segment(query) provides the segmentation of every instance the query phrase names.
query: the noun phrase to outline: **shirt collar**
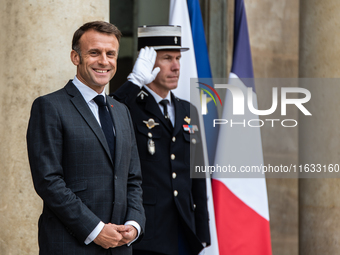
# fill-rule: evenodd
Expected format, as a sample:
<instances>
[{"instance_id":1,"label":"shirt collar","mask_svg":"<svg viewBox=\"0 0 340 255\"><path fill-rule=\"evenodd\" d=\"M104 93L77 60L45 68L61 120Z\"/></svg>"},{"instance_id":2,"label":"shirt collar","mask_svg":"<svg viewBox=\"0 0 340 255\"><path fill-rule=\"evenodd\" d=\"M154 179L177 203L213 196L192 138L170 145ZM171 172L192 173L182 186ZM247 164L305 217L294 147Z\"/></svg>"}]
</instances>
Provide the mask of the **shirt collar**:
<instances>
[{"instance_id":1,"label":"shirt collar","mask_svg":"<svg viewBox=\"0 0 340 255\"><path fill-rule=\"evenodd\" d=\"M158 104L159 104L160 101L164 99L167 99L169 102L169 106L170 106L172 102L171 99L171 93L169 92L165 98L160 97L158 94L148 87L149 86L144 85L144 88L149 92L150 92Z\"/></svg>"},{"instance_id":2,"label":"shirt collar","mask_svg":"<svg viewBox=\"0 0 340 255\"><path fill-rule=\"evenodd\" d=\"M86 85L84 84L75 76L72 82L77 88L80 92L87 103L89 103L95 97L98 95L103 95L104 97L105 102L106 100L105 89L99 94L95 91Z\"/></svg>"}]
</instances>

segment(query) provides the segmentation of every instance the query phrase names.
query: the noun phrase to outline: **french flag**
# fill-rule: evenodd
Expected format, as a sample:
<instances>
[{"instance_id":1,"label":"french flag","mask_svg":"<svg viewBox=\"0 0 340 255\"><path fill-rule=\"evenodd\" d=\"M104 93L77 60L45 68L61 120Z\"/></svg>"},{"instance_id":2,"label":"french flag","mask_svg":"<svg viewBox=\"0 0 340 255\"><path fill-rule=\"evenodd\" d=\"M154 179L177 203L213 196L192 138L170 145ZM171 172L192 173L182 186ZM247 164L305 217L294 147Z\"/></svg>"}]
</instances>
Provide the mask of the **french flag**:
<instances>
[{"instance_id":1,"label":"french flag","mask_svg":"<svg viewBox=\"0 0 340 255\"><path fill-rule=\"evenodd\" d=\"M199 90L197 88L197 97L190 98L190 78L212 78L211 71L203 25L202 17L199 2L198 0L171 0L170 4L169 25L181 25L182 37L182 47L189 47L189 51L183 53L181 59L181 64L180 75L177 89L173 90L173 91L177 97L187 100L194 104L199 111L201 109L200 104ZM212 102L207 105L209 116L207 115L203 122L203 118L200 113L201 133L206 135L202 138L202 142L204 149L204 159L207 165L209 161L213 162L216 147L217 133L209 130L205 130L204 122L208 121L212 122L211 118L217 118L217 110L215 105ZM207 178L207 192L208 206L210 221L211 246L205 248L202 254L211 255L219 255L216 230L214 212L211 184L210 178Z\"/></svg>"},{"instance_id":2,"label":"french flag","mask_svg":"<svg viewBox=\"0 0 340 255\"><path fill-rule=\"evenodd\" d=\"M269 216L266 183L265 178L225 178L229 176L224 172L224 176L213 174L212 184L214 207L219 249L219 254L224 255L272 255L270 233ZM247 120L253 119L258 119L258 117L245 109L245 115L233 115L233 109L232 105L233 101L230 91L228 90L225 97L222 119L229 120L229 125L221 125L219 133L215 158L215 165L224 166L235 166L237 170L242 166L258 166L263 165L263 158L260 128L250 127L245 127L242 125L230 126L230 120L232 119L234 123L247 123ZM253 104L257 109L257 98L254 85L253 80L248 78L253 78L253 71L250 46L245 8L243 0L235 0L234 37L234 41L233 62L229 79L229 84L236 86L242 90L244 95L247 95L249 88L252 94Z\"/></svg>"}]
</instances>

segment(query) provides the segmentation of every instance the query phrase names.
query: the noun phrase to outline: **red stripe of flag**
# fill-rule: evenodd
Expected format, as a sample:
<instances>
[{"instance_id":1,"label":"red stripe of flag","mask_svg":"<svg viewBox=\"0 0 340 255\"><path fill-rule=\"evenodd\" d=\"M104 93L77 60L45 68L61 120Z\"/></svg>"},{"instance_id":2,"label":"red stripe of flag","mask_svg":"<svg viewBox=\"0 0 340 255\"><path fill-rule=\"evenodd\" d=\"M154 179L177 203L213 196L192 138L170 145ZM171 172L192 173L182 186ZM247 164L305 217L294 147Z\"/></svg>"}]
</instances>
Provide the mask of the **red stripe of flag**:
<instances>
[{"instance_id":1,"label":"red stripe of flag","mask_svg":"<svg viewBox=\"0 0 340 255\"><path fill-rule=\"evenodd\" d=\"M261 216L236 196L221 182L215 179L212 179L212 185L216 224L219 248L220 255L231 255L235 254L240 255L262 255L271 254L270 228L269 221Z\"/></svg>"}]
</instances>

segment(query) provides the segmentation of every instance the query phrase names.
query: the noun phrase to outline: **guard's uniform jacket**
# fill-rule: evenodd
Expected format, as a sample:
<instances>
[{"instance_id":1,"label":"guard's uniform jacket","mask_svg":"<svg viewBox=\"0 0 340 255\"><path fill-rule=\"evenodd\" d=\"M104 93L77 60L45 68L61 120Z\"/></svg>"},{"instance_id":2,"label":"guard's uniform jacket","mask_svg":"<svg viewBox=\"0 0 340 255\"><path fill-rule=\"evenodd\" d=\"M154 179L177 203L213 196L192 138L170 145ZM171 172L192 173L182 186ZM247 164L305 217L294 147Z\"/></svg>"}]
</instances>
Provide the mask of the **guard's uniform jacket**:
<instances>
[{"instance_id":1,"label":"guard's uniform jacket","mask_svg":"<svg viewBox=\"0 0 340 255\"><path fill-rule=\"evenodd\" d=\"M171 94L175 109L175 127L170 127L153 96L144 88L142 89L130 82L126 82L113 94L114 98L128 106L133 122L141 164L143 181L142 185L143 191L143 201L146 217L145 235L141 242L133 245L134 249L150 251L174 255L178 254L178 228L183 232L192 250L196 255L203 248L202 243L210 244L210 240L206 193L206 182L205 178L195 179L190 179L190 157L192 162L196 158L203 159L203 155L197 118L197 111L194 110L196 116L190 116L190 103L177 98Z\"/></svg>"}]
</instances>

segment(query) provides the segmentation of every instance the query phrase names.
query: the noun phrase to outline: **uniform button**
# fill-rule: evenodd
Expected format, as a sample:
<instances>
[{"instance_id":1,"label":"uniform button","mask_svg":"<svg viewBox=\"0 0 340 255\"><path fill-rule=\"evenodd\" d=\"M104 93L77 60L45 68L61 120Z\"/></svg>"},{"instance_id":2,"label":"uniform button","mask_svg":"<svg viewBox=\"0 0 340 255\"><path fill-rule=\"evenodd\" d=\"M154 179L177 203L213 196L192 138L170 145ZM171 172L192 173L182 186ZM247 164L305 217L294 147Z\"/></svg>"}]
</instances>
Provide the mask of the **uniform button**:
<instances>
[{"instance_id":1,"label":"uniform button","mask_svg":"<svg viewBox=\"0 0 340 255\"><path fill-rule=\"evenodd\" d=\"M178 176L177 175L174 171L172 174L172 178L174 179Z\"/></svg>"},{"instance_id":2,"label":"uniform button","mask_svg":"<svg viewBox=\"0 0 340 255\"><path fill-rule=\"evenodd\" d=\"M192 140L192 144L196 144L196 139L194 137Z\"/></svg>"},{"instance_id":3,"label":"uniform button","mask_svg":"<svg viewBox=\"0 0 340 255\"><path fill-rule=\"evenodd\" d=\"M117 175L114 176L115 180L119 179L118 178Z\"/></svg>"},{"instance_id":4,"label":"uniform button","mask_svg":"<svg viewBox=\"0 0 340 255\"><path fill-rule=\"evenodd\" d=\"M172 140L174 143L176 141L176 137L173 137Z\"/></svg>"},{"instance_id":5,"label":"uniform button","mask_svg":"<svg viewBox=\"0 0 340 255\"><path fill-rule=\"evenodd\" d=\"M194 209L196 209L196 204L193 204Z\"/></svg>"},{"instance_id":6,"label":"uniform button","mask_svg":"<svg viewBox=\"0 0 340 255\"><path fill-rule=\"evenodd\" d=\"M176 190L174 190L174 196L177 197L178 195L178 191Z\"/></svg>"},{"instance_id":7,"label":"uniform button","mask_svg":"<svg viewBox=\"0 0 340 255\"><path fill-rule=\"evenodd\" d=\"M152 133L150 131L148 134L149 139L150 138L152 138Z\"/></svg>"},{"instance_id":8,"label":"uniform button","mask_svg":"<svg viewBox=\"0 0 340 255\"><path fill-rule=\"evenodd\" d=\"M171 154L171 160L174 160L175 159L175 155L173 154Z\"/></svg>"}]
</instances>

